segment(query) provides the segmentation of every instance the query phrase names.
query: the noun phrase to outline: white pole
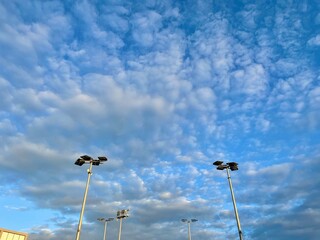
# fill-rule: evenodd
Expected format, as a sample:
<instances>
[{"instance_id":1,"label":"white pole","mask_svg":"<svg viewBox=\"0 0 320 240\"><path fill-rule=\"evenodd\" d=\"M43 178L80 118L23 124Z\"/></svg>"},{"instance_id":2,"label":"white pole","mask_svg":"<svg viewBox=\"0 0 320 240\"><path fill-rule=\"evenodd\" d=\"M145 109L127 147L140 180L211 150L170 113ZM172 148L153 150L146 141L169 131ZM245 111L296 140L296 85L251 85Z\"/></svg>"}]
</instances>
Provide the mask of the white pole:
<instances>
[{"instance_id":1,"label":"white pole","mask_svg":"<svg viewBox=\"0 0 320 240\"><path fill-rule=\"evenodd\" d=\"M105 219L104 230L104 240L106 240L106 233L107 225L107 221Z\"/></svg>"},{"instance_id":2,"label":"white pole","mask_svg":"<svg viewBox=\"0 0 320 240\"><path fill-rule=\"evenodd\" d=\"M80 234L82 225L82 221L85 207L87 196L90 180L90 178L92 174L92 161L90 161L90 166L88 170L87 169L88 174L87 183L86 182L86 187L82 204L82 207L79 220L76 236L76 240L79 240L80 238Z\"/></svg>"},{"instance_id":3,"label":"white pole","mask_svg":"<svg viewBox=\"0 0 320 240\"><path fill-rule=\"evenodd\" d=\"M229 169L228 167L227 169L227 173L229 185L231 193L231 195L233 203L234 211L237 223L238 231L239 235L239 239L242 240L243 240L241 227L240 222L240 221L236 205L236 201L235 199L233 190L232 185Z\"/></svg>"},{"instance_id":4,"label":"white pole","mask_svg":"<svg viewBox=\"0 0 320 240\"><path fill-rule=\"evenodd\" d=\"M120 218L119 229L118 240L121 240L121 236L122 226L122 219L124 218Z\"/></svg>"}]
</instances>

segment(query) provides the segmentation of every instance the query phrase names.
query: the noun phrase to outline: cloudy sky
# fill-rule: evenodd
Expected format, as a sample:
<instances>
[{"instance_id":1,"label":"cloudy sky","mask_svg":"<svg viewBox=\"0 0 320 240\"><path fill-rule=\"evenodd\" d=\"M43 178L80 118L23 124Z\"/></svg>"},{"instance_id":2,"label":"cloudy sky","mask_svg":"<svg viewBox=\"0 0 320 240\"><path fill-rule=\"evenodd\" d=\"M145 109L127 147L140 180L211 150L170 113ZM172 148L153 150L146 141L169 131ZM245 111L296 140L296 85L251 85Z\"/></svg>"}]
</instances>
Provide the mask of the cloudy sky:
<instances>
[{"instance_id":1,"label":"cloudy sky","mask_svg":"<svg viewBox=\"0 0 320 240\"><path fill-rule=\"evenodd\" d=\"M83 239L103 239L103 224L95 220L100 217L114 217L119 209L130 209L130 217L124 221L122 238L134 240L183 240L187 238L187 225L181 222L180 218L198 218L198 222L192 224L192 235L194 240L214 240L237 239L238 235L226 173L215 169L211 162L218 160L239 162L239 171L231 173L242 227L245 239L278 239L285 240L318 239L320 220L320 81L320 5L318 0L259 0L192 0L180 1L160 0L132 1L110 0L27 0L0 0L0 217L0 227L29 233L31 240L71 240L75 237L87 175L87 164L80 167L73 164L83 153L95 157L105 155L110 161L93 169L81 235ZM113 221L108 226L108 238L116 240L119 222Z\"/></svg>"}]
</instances>

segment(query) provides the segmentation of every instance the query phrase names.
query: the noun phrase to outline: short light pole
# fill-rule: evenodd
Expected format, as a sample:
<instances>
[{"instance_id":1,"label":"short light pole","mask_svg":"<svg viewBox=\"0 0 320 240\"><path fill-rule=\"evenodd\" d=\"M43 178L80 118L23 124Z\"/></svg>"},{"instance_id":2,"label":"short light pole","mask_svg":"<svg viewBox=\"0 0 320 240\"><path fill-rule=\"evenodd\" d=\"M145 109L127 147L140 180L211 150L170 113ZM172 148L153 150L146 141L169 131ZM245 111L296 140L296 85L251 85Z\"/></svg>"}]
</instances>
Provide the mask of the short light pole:
<instances>
[{"instance_id":1,"label":"short light pole","mask_svg":"<svg viewBox=\"0 0 320 240\"><path fill-rule=\"evenodd\" d=\"M223 164L223 161L216 161L212 164L216 166L217 166L217 170L222 170L226 169L227 173L227 176L229 184L231 194L234 210L235 216L236 218L238 231L240 240L243 240L243 235L242 233L240 221L237 208L233 190L232 185L230 174L230 170L233 171L239 170L238 169L238 163L234 162L230 162L225 164Z\"/></svg>"},{"instance_id":2,"label":"short light pole","mask_svg":"<svg viewBox=\"0 0 320 240\"><path fill-rule=\"evenodd\" d=\"M104 218L99 218L96 220L103 222L104 222L104 235L103 240L106 240L107 227L107 223L114 220L114 218L106 218L108 219Z\"/></svg>"},{"instance_id":3,"label":"short light pole","mask_svg":"<svg viewBox=\"0 0 320 240\"><path fill-rule=\"evenodd\" d=\"M88 176L85 191L83 200L82 205L82 207L79 220L76 236L76 238L74 239L79 240L80 238L80 236L82 224L83 215L85 207L88 190L90 181L90 178L92 174L92 166L95 165L97 166L101 164L106 161L107 161L107 158L103 156L99 157L97 158L99 159L94 159L91 157L87 155L84 155L82 156L76 160L75 165L81 166L86 163L90 164L90 166L88 170L87 169Z\"/></svg>"},{"instance_id":4,"label":"short light pole","mask_svg":"<svg viewBox=\"0 0 320 240\"><path fill-rule=\"evenodd\" d=\"M188 224L188 240L191 240L191 223L198 221L197 219L189 219L191 220L187 219L181 219L181 221Z\"/></svg>"},{"instance_id":5,"label":"short light pole","mask_svg":"<svg viewBox=\"0 0 320 240\"><path fill-rule=\"evenodd\" d=\"M122 224L122 220L125 218L129 217L128 211L130 210L128 209L126 210L121 210L117 211L117 220L121 221L120 222L119 225L119 229L118 240L121 240Z\"/></svg>"}]
</instances>

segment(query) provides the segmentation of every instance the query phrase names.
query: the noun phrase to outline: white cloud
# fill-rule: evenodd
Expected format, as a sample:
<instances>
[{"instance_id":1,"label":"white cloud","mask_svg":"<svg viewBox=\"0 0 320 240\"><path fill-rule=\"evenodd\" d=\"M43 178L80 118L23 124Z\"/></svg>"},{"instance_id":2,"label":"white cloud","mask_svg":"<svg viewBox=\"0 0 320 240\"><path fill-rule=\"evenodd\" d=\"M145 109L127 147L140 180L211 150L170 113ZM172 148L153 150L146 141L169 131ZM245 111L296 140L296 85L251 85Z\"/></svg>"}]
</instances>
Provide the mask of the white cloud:
<instances>
[{"instance_id":1,"label":"white cloud","mask_svg":"<svg viewBox=\"0 0 320 240\"><path fill-rule=\"evenodd\" d=\"M320 46L320 34L316 35L316 36L309 39L307 43L309 44L307 45L314 46Z\"/></svg>"},{"instance_id":2,"label":"white cloud","mask_svg":"<svg viewBox=\"0 0 320 240\"><path fill-rule=\"evenodd\" d=\"M148 12L134 14L135 15L132 22L133 26L133 31L132 35L134 40L140 45L144 46L145 47L150 47L154 44L155 38L155 36L162 26L162 16L156 12L154 11L146 11Z\"/></svg>"},{"instance_id":3,"label":"white cloud","mask_svg":"<svg viewBox=\"0 0 320 240\"><path fill-rule=\"evenodd\" d=\"M266 72L264 68L261 64L252 64L242 70L238 70L234 72L234 78L232 82L232 87L233 91L247 94L249 95L253 95L259 98L263 97L268 89L268 77Z\"/></svg>"}]
</instances>

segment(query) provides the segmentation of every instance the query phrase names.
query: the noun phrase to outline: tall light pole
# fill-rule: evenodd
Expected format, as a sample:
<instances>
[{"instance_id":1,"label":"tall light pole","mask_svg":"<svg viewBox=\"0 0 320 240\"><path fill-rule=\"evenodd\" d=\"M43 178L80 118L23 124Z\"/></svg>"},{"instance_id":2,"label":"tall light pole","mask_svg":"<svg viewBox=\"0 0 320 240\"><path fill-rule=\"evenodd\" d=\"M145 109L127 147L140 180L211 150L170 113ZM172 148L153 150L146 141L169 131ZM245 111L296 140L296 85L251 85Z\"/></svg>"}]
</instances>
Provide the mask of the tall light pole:
<instances>
[{"instance_id":1,"label":"tall light pole","mask_svg":"<svg viewBox=\"0 0 320 240\"><path fill-rule=\"evenodd\" d=\"M97 166L101 164L106 161L107 161L107 158L103 156L99 157L97 158L99 159L94 159L91 157L87 155L84 155L82 156L76 160L75 165L81 166L86 163L90 164L90 166L88 170L87 169L88 176L85 191L83 200L82 205L82 207L79 220L76 236L76 238L74 239L79 240L80 238L80 236L82 224L83 215L85 207L88 190L90 181L90 178L92 174L92 166L95 165Z\"/></svg>"},{"instance_id":2,"label":"tall light pole","mask_svg":"<svg viewBox=\"0 0 320 240\"><path fill-rule=\"evenodd\" d=\"M128 211L130 210L128 209L126 210L121 210L117 211L117 220L121 221L120 222L119 225L119 229L118 240L121 240L122 224L122 220L125 218L129 217Z\"/></svg>"},{"instance_id":3,"label":"tall light pole","mask_svg":"<svg viewBox=\"0 0 320 240\"><path fill-rule=\"evenodd\" d=\"M106 218L108 219L104 218L99 218L96 220L103 222L104 222L104 235L103 240L106 240L107 224L107 223L114 220L114 218Z\"/></svg>"},{"instance_id":4,"label":"tall light pole","mask_svg":"<svg viewBox=\"0 0 320 240\"><path fill-rule=\"evenodd\" d=\"M233 190L232 185L230 174L230 170L233 171L239 170L238 169L238 163L234 162L230 162L225 164L223 164L223 161L216 161L212 164L217 166L217 170L222 170L226 169L227 171L227 176L229 184L231 194L234 210L235 216L236 218L238 231L239 235L239 239L242 240L243 238L240 221L237 208Z\"/></svg>"},{"instance_id":5,"label":"tall light pole","mask_svg":"<svg viewBox=\"0 0 320 240\"><path fill-rule=\"evenodd\" d=\"M181 221L188 224L188 240L191 240L191 223L198 221L197 219L189 219L191 220L187 219L181 219Z\"/></svg>"}]
</instances>

